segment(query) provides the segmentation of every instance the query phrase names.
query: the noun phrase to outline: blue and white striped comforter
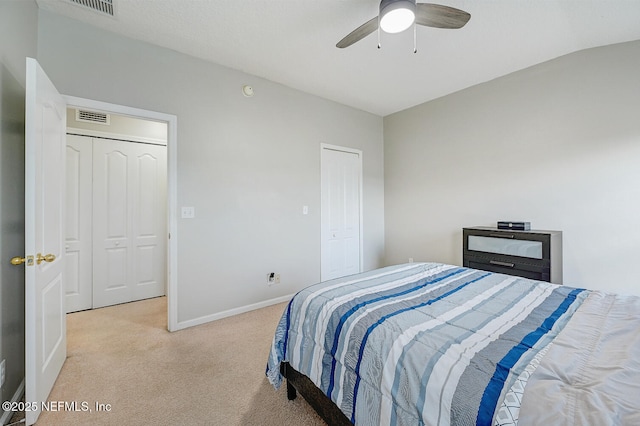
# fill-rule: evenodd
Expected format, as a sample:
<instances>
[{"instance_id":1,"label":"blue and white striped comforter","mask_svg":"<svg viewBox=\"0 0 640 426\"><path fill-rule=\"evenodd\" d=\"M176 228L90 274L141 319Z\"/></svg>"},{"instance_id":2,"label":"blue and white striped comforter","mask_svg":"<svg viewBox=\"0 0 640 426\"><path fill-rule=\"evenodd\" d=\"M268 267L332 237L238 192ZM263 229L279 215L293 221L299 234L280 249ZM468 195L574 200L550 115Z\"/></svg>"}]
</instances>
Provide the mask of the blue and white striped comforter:
<instances>
[{"instance_id":1,"label":"blue and white striped comforter","mask_svg":"<svg viewBox=\"0 0 640 426\"><path fill-rule=\"evenodd\" d=\"M309 377L356 425L491 425L512 422L513 400L530 370L535 367L551 342L583 302L588 291L449 265L430 263L413 263L384 268L311 286L298 293L290 302L277 327L267 366L267 377L277 389L281 384L280 363L287 360L293 368Z\"/></svg>"}]
</instances>

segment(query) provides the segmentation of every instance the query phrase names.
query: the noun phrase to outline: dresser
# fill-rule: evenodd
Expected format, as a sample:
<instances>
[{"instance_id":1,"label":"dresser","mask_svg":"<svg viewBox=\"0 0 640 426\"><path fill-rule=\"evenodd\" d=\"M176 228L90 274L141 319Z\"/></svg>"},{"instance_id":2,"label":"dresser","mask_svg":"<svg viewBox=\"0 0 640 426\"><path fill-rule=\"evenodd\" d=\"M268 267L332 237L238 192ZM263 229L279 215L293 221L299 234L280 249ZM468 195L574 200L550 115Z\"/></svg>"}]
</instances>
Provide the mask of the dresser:
<instances>
[{"instance_id":1,"label":"dresser","mask_svg":"<svg viewBox=\"0 0 640 426\"><path fill-rule=\"evenodd\" d=\"M483 270L518 276L543 281L562 284L562 232L538 230L519 231L500 229L489 227L472 227L463 229L463 266Z\"/></svg>"}]
</instances>

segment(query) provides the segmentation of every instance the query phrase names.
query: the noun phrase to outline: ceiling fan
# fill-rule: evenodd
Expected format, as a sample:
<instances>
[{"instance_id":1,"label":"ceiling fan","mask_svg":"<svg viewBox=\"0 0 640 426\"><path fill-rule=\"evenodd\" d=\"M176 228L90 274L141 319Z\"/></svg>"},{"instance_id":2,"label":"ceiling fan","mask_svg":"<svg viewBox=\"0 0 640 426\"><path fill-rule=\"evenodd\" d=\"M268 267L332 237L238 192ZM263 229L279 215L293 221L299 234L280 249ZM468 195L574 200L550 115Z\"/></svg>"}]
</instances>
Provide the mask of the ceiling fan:
<instances>
[{"instance_id":1,"label":"ceiling fan","mask_svg":"<svg viewBox=\"0 0 640 426\"><path fill-rule=\"evenodd\" d=\"M437 28L452 29L462 28L469 20L471 15L466 12L455 8L437 4L425 3L416 3L416 0L381 0L379 8L379 16L373 18L354 30L336 44L337 48L345 48L355 43L377 30L382 30L388 33L399 33L409 28L414 24Z\"/></svg>"}]
</instances>

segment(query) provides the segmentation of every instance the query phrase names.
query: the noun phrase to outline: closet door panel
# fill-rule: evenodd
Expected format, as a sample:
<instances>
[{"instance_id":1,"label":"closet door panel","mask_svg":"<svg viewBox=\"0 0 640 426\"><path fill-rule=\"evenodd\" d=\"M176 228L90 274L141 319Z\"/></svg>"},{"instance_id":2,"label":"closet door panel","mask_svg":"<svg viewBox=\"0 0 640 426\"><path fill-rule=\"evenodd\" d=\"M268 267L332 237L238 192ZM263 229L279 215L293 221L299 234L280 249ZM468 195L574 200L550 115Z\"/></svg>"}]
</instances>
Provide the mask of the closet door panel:
<instances>
[{"instance_id":1,"label":"closet door panel","mask_svg":"<svg viewBox=\"0 0 640 426\"><path fill-rule=\"evenodd\" d=\"M67 135L66 148L66 228L65 232L66 302L67 312L73 312L92 308L92 220L91 216L92 208L92 139L85 136Z\"/></svg>"},{"instance_id":2,"label":"closet door panel","mask_svg":"<svg viewBox=\"0 0 640 426\"><path fill-rule=\"evenodd\" d=\"M100 179L100 186L96 189L100 192L94 195L98 197L100 204L104 203L106 219L106 232L105 236L112 242L122 239L125 243L129 229L129 224L128 212L129 208L128 191L128 169L129 155L114 147L113 151L103 153L103 156L98 167L94 169L94 174L101 174ZM109 144L109 142L98 141L96 145L100 146ZM126 149L126 145L120 148Z\"/></svg>"},{"instance_id":3,"label":"closet door panel","mask_svg":"<svg viewBox=\"0 0 640 426\"><path fill-rule=\"evenodd\" d=\"M96 308L131 301L131 291L128 284L131 280L132 266L128 255L131 242L130 234L132 226L131 205L128 184L130 179L131 157L126 142L95 138L93 144L93 242L94 246L93 277L93 307Z\"/></svg>"},{"instance_id":4,"label":"closet door panel","mask_svg":"<svg viewBox=\"0 0 640 426\"><path fill-rule=\"evenodd\" d=\"M128 267L127 263L128 253L128 248L108 248L105 250L106 258L104 262L102 262L106 267L106 273L104 277L104 286L103 291L108 292L126 291L128 284L128 275L127 271Z\"/></svg>"},{"instance_id":5,"label":"closet door panel","mask_svg":"<svg viewBox=\"0 0 640 426\"><path fill-rule=\"evenodd\" d=\"M134 244L136 251L136 266L134 282L134 298L141 299L165 295L166 274L165 269L167 229L166 222L166 147L144 144L136 144L136 166L133 171L136 184L132 186L134 210Z\"/></svg>"}]
</instances>

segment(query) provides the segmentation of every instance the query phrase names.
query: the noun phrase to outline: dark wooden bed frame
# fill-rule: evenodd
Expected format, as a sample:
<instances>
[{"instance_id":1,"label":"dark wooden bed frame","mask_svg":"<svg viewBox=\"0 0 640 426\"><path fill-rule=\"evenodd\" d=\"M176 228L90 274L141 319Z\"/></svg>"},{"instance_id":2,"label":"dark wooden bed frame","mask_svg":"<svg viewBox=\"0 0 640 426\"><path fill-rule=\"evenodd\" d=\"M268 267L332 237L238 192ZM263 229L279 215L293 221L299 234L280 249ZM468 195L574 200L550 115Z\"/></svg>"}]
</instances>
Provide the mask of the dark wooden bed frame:
<instances>
[{"instance_id":1,"label":"dark wooden bed frame","mask_svg":"<svg viewBox=\"0 0 640 426\"><path fill-rule=\"evenodd\" d=\"M287 398L290 400L296 399L297 391L329 426L349 426L353 424L338 407L319 389L315 385L309 378L292 368L289 363L283 362L280 366L281 374L286 378L287 392Z\"/></svg>"}]
</instances>

